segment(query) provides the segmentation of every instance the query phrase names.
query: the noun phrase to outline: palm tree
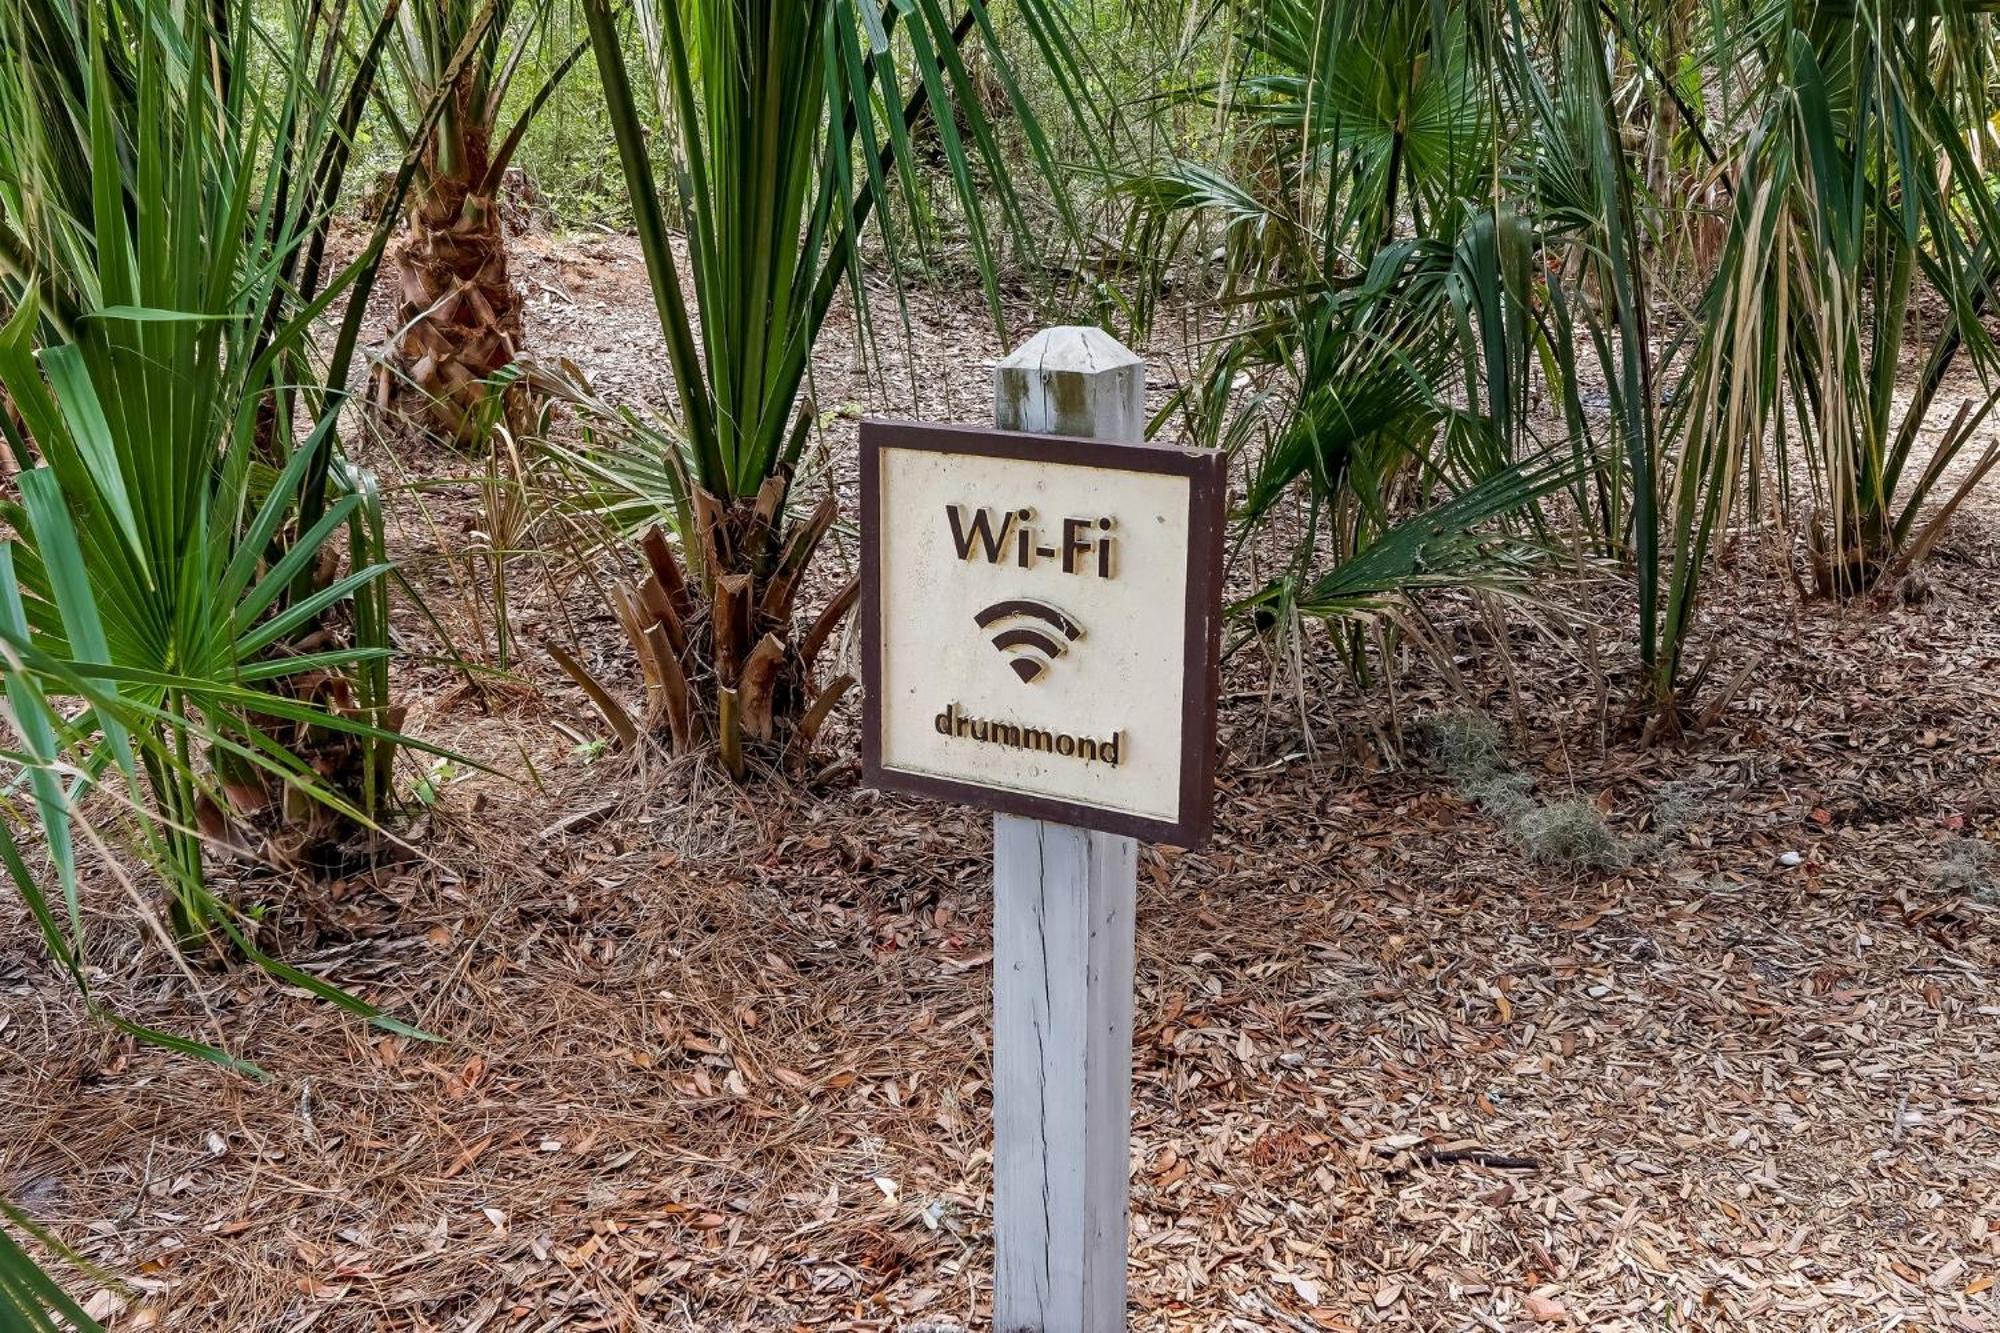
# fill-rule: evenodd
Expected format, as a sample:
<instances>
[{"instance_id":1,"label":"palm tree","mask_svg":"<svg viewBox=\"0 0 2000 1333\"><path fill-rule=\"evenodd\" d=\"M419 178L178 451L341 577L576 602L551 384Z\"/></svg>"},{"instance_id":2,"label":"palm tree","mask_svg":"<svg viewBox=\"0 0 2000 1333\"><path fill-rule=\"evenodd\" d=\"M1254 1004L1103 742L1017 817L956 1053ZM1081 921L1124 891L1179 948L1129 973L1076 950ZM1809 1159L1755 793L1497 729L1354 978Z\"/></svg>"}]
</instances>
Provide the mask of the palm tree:
<instances>
[{"instance_id":1,"label":"palm tree","mask_svg":"<svg viewBox=\"0 0 2000 1333\"><path fill-rule=\"evenodd\" d=\"M1923 507L2000 399L1991 387L1966 400L1922 458L1918 448L1954 364L1965 361L1989 387L2000 370L2000 350L1985 325L1994 282L2000 281L2000 188L1986 167L1995 144L1989 123L2000 29L1988 6L1952 0L1855 0L1839 5L1751 5L1720 6L1705 34L1708 60L1743 109L1723 149L1736 181L1728 239L1704 301L1704 338L1689 400L1687 449L1749 487L1754 505L1768 473L1782 507L1790 500L1790 464L1803 464L1812 508L1805 521L1810 572L1821 594L1848 596L1867 591L1919 561L1973 486L2000 465L2000 449L1987 448L1927 519ZM1897 401L1911 295L1920 276L1945 303L1950 317L1921 354L1922 374L1906 403Z\"/></svg>"},{"instance_id":2,"label":"palm tree","mask_svg":"<svg viewBox=\"0 0 2000 1333\"><path fill-rule=\"evenodd\" d=\"M1032 261L1034 236L969 63L976 51L1016 117L1031 166L1052 181L1058 174L1051 152L1002 52L986 0L964 0L954 16L934 0L879 5L870 0L637 0L645 63L669 124L665 154L676 185L672 206L662 199L611 0L586 0L586 17L668 351L679 405L675 444L664 461L674 521L644 544L651 574L619 607L642 659L661 722L678 748L717 743L730 770L742 772L744 744L798 752L851 680L818 685L814 661L856 596L849 586L800 633L799 598L818 547L835 518L831 495L794 514L794 479L814 418L801 390L826 315L844 287L862 310L859 258L864 229L872 226L893 259L900 241L892 205L911 196L913 139L928 134L941 153L997 318L997 223L1022 239ZM1018 0L1010 12L1069 105L1084 113L1085 78L1058 3ZM667 231L669 214L684 221L691 298Z\"/></svg>"},{"instance_id":3,"label":"palm tree","mask_svg":"<svg viewBox=\"0 0 2000 1333\"><path fill-rule=\"evenodd\" d=\"M1890 585L1924 555L1971 490L2000 465L2000 446L1989 447L1942 493L1947 470L1994 408L1990 389L1960 405L1920 463L1919 447L1952 365L1967 360L1988 385L2000 361L1982 319L1999 278L2000 200L1980 165L1993 148L1986 118L1994 76L1995 22L1982 6L1943 0L1913 6L1867 0L1832 6L1739 0L1716 6L1669 0L1615 7L1574 0L1547 0L1542 44L1553 86L1523 67L1533 106L1530 164L1543 212L1573 217L1575 284L1550 283L1551 352L1572 379L1577 361L1600 367L1612 401L1610 458L1628 465L1606 487L1600 532L1630 563L1638 592L1643 704L1662 733L1717 711L1736 687L1726 684L1695 713L1713 658L1688 670L1687 651L1713 544L1741 507L1752 521L1803 533L1813 592L1844 597ZM1720 244L1699 246L1693 336L1666 340L1651 327L1677 275L1658 271L1678 232L1719 234ZM1926 350L1916 390L1901 402L1898 382L1914 279L1923 277L1951 316ZM1653 107L1648 124L1673 126L1680 143L1647 143L1645 152L1684 157L1665 194L1648 189L1645 165L1612 107ZM1807 513L1794 493L1794 468L1807 475ZM1569 404L1573 430L1590 430L1585 414ZM1588 333L1580 357L1571 321Z\"/></svg>"},{"instance_id":4,"label":"palm tree","mask_svg":"<svg viewBox=\"0 0 2000 1333\"><path fill-rule=\"evenodd\" d=\"M382 406L413 390L431 423L454 441L467 442L476 431L486 380L515 359L522 337L520 306L510 273L499 191L532 119L587 48L579 41L560 57L508 129L502 125L503 106L543 29L549 6L542 0L409 0L400 7L400 39L388 51L412 108L442 104L435 128L420 144L417 178L409 192L404 230L393 249L398 296L388 357L377 372L376 396ZM379 100L385 118L405 146L418 142L387 97Z\"/></svg>"},{"instance_id":5,"label":"palm tree","mask_svg":"<svg viewBox=\"0 0 2000 1333\"><path fill-rule=\"evenodd\" d=\"M381 227L360 258L320 284L323 226L384 29L363 30L362 60L340 61L355 36L315 22L274 30L249 22L217 28L207 10L159 0L32 0L0 23L0 236L31 261L0 274L12 315L0 333L0 381L18 413L16 454L40 461L18 478L19 500L0 509L0 667L27 788L60 892L43 893L5 821L0 821L0 862L35 914L50 952L89 994L75 842L95 833L79 799L108 775L127 799L136 841L160 872L181 937L221 941L286 979L372 1017L374 1009L258 950L238 909L212 892L203 866L204 844L243 847L252 829L316 830L315 813L366 826L385 800L397 713L387 701L386 561L373 482L338 458L335 433L344 369L388 231ZM349 301L325 380L310 379L309 330L343 296ZM106 1016L153 1041L247 1067L210 1049Z\"/></svg>"},{"instance_id":6,"label":"palm tree","mask_svg":"<svg viewBox=\"0 0 2000 1333\"><path fill-rule=\"evenodd\" d=\"M1446 0L1262 0L1203 11L1228 28L1220 76L1180 91L1182 98L1221 108L1229 158L1223 165L1180 157L1131 173L1120 188L1132 202L1132 245L1166 264L1205 226L1222 235L1224 267L1219 304L1236 318L1178 402L1196 439L1246 458L1246 495L1235 516L1245 540L1282 505L1297 500L1303 519L1290 559L1243 607L1260 627L1285 636L1305 618L1328 623L1349 665L1365 672L1367 634L1385 621L1412 624L1420 595L1444 587L1528 596L1537 562L1534 547L1506 536L1507 523L1589 472L1589 455L1556 456L1530 437L1526 400L1533 319L1532 256L1551 240L1525 213L1508 170L1519 106L1500 77L1509 55L1491 6Z\"/></svg>"}]
</instances>

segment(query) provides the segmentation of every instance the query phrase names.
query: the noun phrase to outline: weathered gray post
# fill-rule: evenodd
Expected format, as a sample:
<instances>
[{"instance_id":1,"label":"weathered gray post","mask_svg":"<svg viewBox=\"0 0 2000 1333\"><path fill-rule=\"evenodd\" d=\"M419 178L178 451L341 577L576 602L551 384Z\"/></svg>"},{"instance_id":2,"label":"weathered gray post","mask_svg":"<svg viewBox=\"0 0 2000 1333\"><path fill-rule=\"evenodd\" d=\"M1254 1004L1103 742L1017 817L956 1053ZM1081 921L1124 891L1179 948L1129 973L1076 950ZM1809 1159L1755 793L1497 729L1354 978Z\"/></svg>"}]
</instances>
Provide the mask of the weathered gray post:
<instances>
[{"instance_id":1,"label":"weathered gray post","mask_svg":"<svg viewBox=\"0 0 2000 1333\"><path fill-rule=\"evenodd\" d=\"M996 1277L993 1316L997 1333L1112 1333L1125 1328L1136 854L1133 838L1005 814L995 814L994 1080ZM995 425L1004 429L1125 441L1144 440L1144 365L1139 357L1099 328L1062 326L1041 332L998 364L995 371Z\"/></svg>"}]
</instances>

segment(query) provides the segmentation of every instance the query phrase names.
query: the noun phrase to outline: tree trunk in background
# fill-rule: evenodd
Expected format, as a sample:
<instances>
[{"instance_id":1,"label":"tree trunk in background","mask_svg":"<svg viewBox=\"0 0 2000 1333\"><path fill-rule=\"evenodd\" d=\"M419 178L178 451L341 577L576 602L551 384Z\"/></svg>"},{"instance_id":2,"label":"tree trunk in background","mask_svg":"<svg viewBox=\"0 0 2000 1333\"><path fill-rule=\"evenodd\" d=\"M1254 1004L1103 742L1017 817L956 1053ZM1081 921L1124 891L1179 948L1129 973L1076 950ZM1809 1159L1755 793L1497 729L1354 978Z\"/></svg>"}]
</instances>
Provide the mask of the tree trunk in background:
<instances>
[{"instance_id":1,"label":"tree trunk in background","mask_svg":"<svg viewBox=\"0 0 2000 1333\"><path fill-rule=\"evenodd\" d=\"M22 460L16 458L8 442L9 437L24 440L28 439L25 427L11 397L4 388L0 386L0 415L5 417L8 430L0 432L0 488L11 488L12 479L18 474L24 465Z\"/></svg>"},{"instance_id":2,"label":"tree trunk in background","mask_svg":"<svg viewBox=\"0 0 2000 1333\"><path fill-rule=\"evenodd\" d=\"M396 406L461 444L473 437L478 405L487 391L480 382L512 361L521 340L521 310L511 280L497 191L480 194L477 188L488 172L491 130L463 92L455 115L445 118L427 155L420 187L413 191L403 235L394 248L399 295L387 365L378 370L377 402L385 408Z\"/></svg>"}]
</instances>

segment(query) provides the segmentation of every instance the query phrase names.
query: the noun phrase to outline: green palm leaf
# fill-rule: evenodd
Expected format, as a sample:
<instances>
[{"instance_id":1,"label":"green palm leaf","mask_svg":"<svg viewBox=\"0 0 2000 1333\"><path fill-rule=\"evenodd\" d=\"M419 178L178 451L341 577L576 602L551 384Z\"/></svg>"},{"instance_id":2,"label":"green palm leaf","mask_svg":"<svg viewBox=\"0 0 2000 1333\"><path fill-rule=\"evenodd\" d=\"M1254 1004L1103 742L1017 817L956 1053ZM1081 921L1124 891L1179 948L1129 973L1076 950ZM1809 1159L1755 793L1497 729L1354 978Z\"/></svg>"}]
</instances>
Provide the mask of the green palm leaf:
<instances>
[{"instance_id":1,"label":"green palm leaf","mask_svg":"<svg viewBox=\"0 0 2000 1333\"><path fill-rule=\"evenodd\" d=\"M649 74L667 106L671 196L662 198L611 0L587 0L585 11L667 345L696 482L722 499L753 496L767 478L796 461L805 437L800 397L810 356L835 294L844 286L865 306L857 277L863 232L872 225L894 260L896 187L906 184L918 134L935 136L997 319L998 239L1003 228L1032 250L1034 234L1007 155L975 92L968 52L976 46L1017 120L1031 169L1052 182L1060 173L1052 151L1002 49L986 0L968 0L950 13L934 0L875 6L865 0L638 0ZM1019 0L1014 7L1068 106L1086 115L1090 100L1061 8L1044 0ZM691 291L684 284L668 232L669 215L684 220ZM1065 191L1057 190L1058 212L1074 226Z\"/></svg>"},{"instance_id":2,"label":"green palm leaf","mask_svg":"<svg viewBox=\"0 0 2000 1333\"><path fill-rule=\"evenodd\" d=\"M88 1316L34 1260L9 1232L6 1225L0 1225L0 1322L20 1333L60 1333L65 1329L78 1333L103 1333L102 1326ZM0 1221L21 1229L60 1255L70 1253L5 1201L0 1199Z\"/></svg>"},{"instance_id":3,"label":"green palm leaf","mask_svg":"<svg viewBox=\"0 0 2000 1333\"><path fill-rule=\"evenodd\" d=\"M364 70L333 96L346 33L328 34L322 17L269 29L247 7L219 30L205 9L159 0L27 0L0 18L0 225L45 242L36 271L12 275L15 310L0 335L0 387L18 410L35 465L23 474L0 558L0 669L21 748L7 757L24 772L60 893L43 895L11 835L0 856L54 953L83 985L87 946L74 843L86 833L84 798L110 775L104 808L128 810L138 844L159 870L184 936L214 935L278 976L399 1030L373 1008L254 949L233 909L209 892L203 869L203 814L227 808L230 775L250 775L369 826L381 786L373 776L402 739L387 726L380 520L367 478L331 464L338 399L322 383L308 401L318 420L299 442L289 427L312 322L340 296L365 304L369 254L318 289L315 255L343 159L315 135L334 134L371 77ZM298 734L353 736L371 775L360 807L278 737L280 725ZM351 608L361 640L286 660L286 643L340 608ZM287 693L311 672L349 680L358 707L345 714ZM102 1015L149 1040L254 1073L220 1051ZM344 530L350 538L351 572L321 584L314 572Z\"/></svg>"}]
</instances>

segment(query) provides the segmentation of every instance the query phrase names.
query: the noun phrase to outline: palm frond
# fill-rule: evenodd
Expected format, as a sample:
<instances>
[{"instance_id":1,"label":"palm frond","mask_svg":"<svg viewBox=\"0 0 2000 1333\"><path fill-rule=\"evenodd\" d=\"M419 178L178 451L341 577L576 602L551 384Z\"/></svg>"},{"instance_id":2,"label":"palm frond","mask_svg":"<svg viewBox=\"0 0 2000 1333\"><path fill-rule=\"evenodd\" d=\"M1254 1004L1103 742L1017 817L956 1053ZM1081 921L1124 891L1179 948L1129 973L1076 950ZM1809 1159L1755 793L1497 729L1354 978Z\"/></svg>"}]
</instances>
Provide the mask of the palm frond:
<instances>
[{"instance_id":1,"label":"palm frond","mask_svg":"<svg viewBox=\"0 0 2000 1333\"><path fill-rule=\"evenodd\" d=\"M969 54L976 48L1014 116L1029 168L1051 183L1061 178L1053 152L999 42L986 0L966 0L951 13L936 0L876 6L868 0L641 0L636 6L650 78L665 102L671 142L671 207L657 181L611 0L588 0L586 14L670 359L697 482L724 499L747 497L799 458L808 421L800 400L810 355L835 296L844 287L865 308L859 273L860 246L871 227L896 261L896 210L921 135L940 151L995 318L999 316L998 259L1003 232L1031 253L1040 242L1012 181L1017 169L976 93ZM1066 20L1048 0L1020 0L1016 7L1068 107L1089 108L1084 72L1062 40ZM666 222L670 214L685 223L690 289L684 286ZM1065 190L1057 189L1057 213L1076 231Z\"/></svg>"},{"instance_id":2,"label":"palm frond","mask_svg":"<svg viewBox=\"0 0 2000 1333\"><path fill-rule=\"evenodd\" d=\"M0 381L39 463L22 474L0 553L0 663L23 768L61 895L45 899L10 841L5 862L55 954L84 985L87 944L74 852L86 796L105 781L107 809L123 800L138 842L166 883L176 924L188 940L213 934L278 975L376 1019L376 1010L255 950L233 910L208 891L202 849L243 805L246 782L271 786L287 803L372 825L398 737L388 708L380 520L366 476L341 467L342 486L330 488L338 398L319 386L311 431L295 440L291 408L312 322L343 294L365 304L362 268L348 267L307 300L298 285L339 170L314 134L330 131L352 99L326 95L325 70L306 56L339 49L309 22L274 34L243 14L225 30L210 26L208 11L159 0L118 0L110 9L32 0L34 22L0 26L0 67L38 30L74 31L83 45L32 76L0 77L0 219L34 234L72 238L14 293L19 303L0 335ZM336 791L318 770L313 738L340 737L370 776L353 791ZM65 90L65 118L23 120L28 78ZM212 1048L134 1028L149 1039L249 1069ZM325 572L344 530L355 562L343 576ZM39 291L57 291L72 313L44 319ZM313 632L344 616L360 635ZM64 176L82 158L82 185ZM289 59L262 59L268 42Z\"/></svg>"},{"instance_id":3,"label":"palm frond","mask_svg":"<svg viewBox=\"0 0 2000 1333\"><path fill-rule=\"evenodd\" d=\"M1552 560L1548 549L1513 537L1497 526L1526 513L1538 500L1567 488L1579 470L1576 459L1564 454L1538 457L1511 464L1465 489L1387 528L1346 559L1311 578L1289 595L1301 613L1324 619L1373 614L1420 591L1471 588L1516 595L1528 594L1547 574ZM1278 594L1269 589L1251 605Z\"/></svg>"},{"instance_id":4,"label":"palm frond","mask_svg":"<svg viewBox=\"0 0 2000 1333\"><path fill-rule=\"evenodd\" d=\"M70 1256L67 1251L5 1200L0 1200L0 1322L23 1333L104 1333L102 1326L82 1309L9 1233L9 1225L20 1229L57 1255Z\"/></svg>"}]
</instances>

